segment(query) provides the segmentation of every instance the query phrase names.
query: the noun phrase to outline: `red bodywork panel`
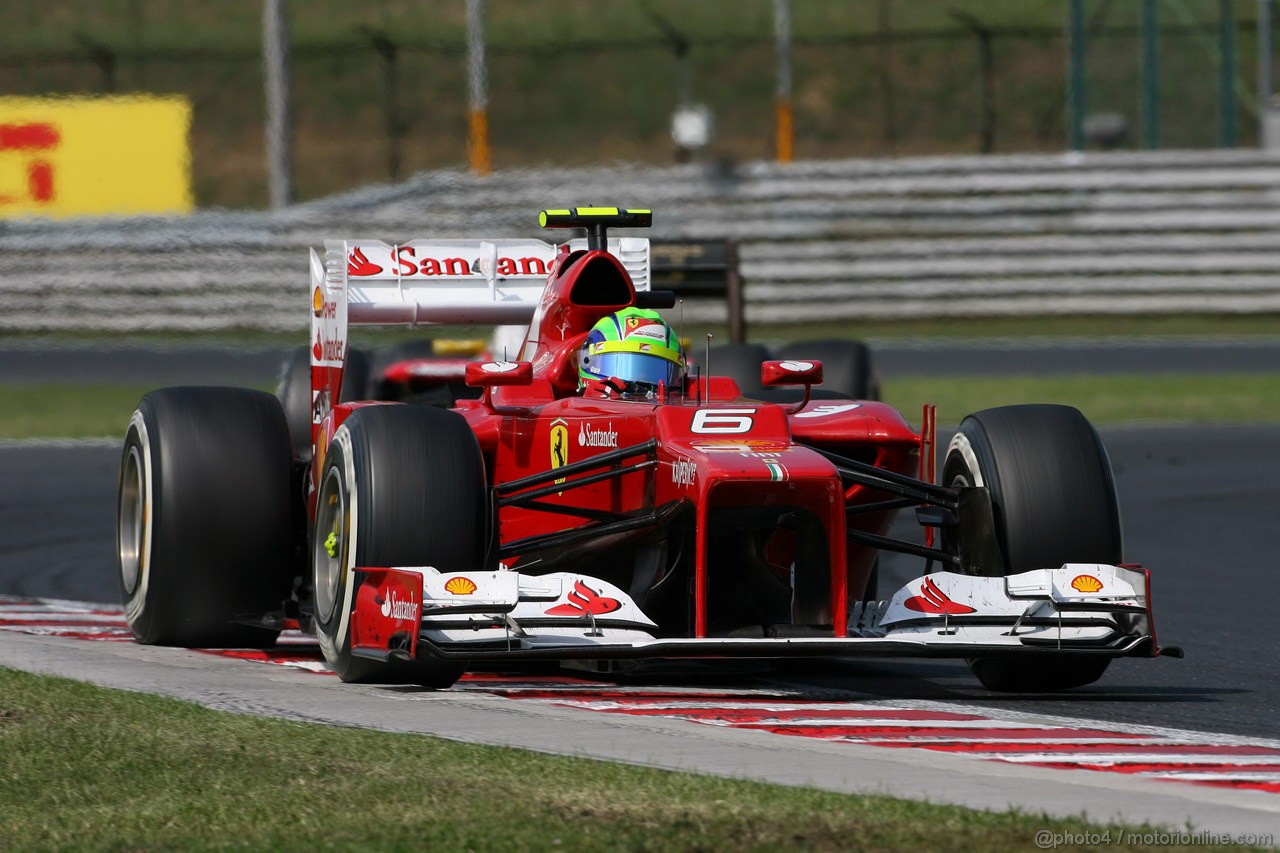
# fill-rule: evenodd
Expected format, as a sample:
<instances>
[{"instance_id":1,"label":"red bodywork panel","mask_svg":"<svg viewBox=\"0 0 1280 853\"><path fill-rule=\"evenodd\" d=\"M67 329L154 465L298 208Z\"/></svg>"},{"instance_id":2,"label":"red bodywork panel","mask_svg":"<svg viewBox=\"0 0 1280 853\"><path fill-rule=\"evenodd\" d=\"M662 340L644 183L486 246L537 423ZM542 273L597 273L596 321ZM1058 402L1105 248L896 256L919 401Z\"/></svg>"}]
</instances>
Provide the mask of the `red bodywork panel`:
<instances>
[{"instance_id":1,"label":"red bodywork panel","mask_svg":"<svg viewBox=\"0 0 1280 853\"><path fill-rule=\"evenodd\" d=\"M352 653L358 654L362 650L372 651L380 659L390 647L403 652L409 660L417 654L418 627L423 599L423 583L421 574L390 569L366 569L357 573L358 588L355 595L350 636Z\"/></svg>"}]
</instances>

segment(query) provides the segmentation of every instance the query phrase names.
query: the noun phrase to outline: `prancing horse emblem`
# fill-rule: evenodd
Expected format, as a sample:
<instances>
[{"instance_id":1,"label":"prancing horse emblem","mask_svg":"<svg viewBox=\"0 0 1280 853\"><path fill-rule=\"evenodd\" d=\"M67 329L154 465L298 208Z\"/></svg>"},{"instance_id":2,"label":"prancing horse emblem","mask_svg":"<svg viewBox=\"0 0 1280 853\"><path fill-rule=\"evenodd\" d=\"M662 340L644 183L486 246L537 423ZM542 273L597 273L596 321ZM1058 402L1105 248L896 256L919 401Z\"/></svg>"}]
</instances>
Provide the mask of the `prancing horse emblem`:
<instances>
[{"instance_id":1,"label":"prancing horse emblem","mask_svg":"<svg viewBox=\"0 0 1280 853\"><path fill-rule=\"evenodd\" d=\"M552 470L565 466L568 462L568 433L567 422L562 419L556 419L552 424L550 432L550 461ZM555 479L555 484L559 485L565 482L565 478Z\"/></svg>"}]
</instances>

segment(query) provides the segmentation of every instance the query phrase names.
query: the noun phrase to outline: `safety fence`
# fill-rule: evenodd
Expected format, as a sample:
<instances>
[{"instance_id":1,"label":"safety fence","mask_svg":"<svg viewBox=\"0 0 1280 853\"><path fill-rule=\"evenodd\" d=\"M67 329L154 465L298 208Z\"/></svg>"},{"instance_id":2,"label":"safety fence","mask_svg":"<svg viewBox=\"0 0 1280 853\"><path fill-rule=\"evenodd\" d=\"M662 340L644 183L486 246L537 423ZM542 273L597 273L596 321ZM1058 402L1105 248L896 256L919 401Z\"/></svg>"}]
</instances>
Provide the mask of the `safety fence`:
<instances>
[{"instance_id":1,"label":"safety fence","mask_svg":"<svg viewBox=\"0 0 1280 853\"><path fill-rule=\"evenodd\" d=\"M16 221L0 224L0 329L304 329L308 317L307 248L330 238L372 237L397 242L417 237L548 237L535 226L539 208L588 203L613 203L654 208L653 240L736 240L750 323L803 323L905 317L1280 311L1280 158L1244 150L816 161L783 165L761 161L736 168L697 166L499 172L483 178L452 171L425 172L399 184L373 187L292 207L279 213L202 212L188 217L69 221ZM686 320L721 322L726 308L717 301L686 305Z\"/></svg>"},{"instance_id":2,"label":"safety fence","mask_svg":"<svg viewBox=\"0 0 1280 853\"><path fill-rule=\"evenodd\" d=\"M792 0L789 101L796 159L1056 151L1066 147L1076 125L1090 127L1084 146L1193 149L1257 145L1260 113L1271 89L1254 81L1271 28L1258 22L1262 4L1245 0L1190 0L1009 3L906 0ZM494 168L506 170L550 163L576 165L622 160L658 165L685 155L672 138L673 113L685 105L704 106L714 122L702 157L746 162L777 155L775 135L778 52L774 0L663 0L601 3L582 0L485 0L487 122ZM263 0L221 0L210 5L151 0L5 0L6 26L0 30L0 93L38 97L98 94L179 94L192 105L191 144L194 191L201 206L247 207L265 205ZM466 165L470 70L463 0L410 3L309 0L289 4L293 183L297 198L312 199L376 181L395 181L417 172ZM1080 11L1079 37L1068 38L1070 8Z\"/></svg>"}]
</instances>

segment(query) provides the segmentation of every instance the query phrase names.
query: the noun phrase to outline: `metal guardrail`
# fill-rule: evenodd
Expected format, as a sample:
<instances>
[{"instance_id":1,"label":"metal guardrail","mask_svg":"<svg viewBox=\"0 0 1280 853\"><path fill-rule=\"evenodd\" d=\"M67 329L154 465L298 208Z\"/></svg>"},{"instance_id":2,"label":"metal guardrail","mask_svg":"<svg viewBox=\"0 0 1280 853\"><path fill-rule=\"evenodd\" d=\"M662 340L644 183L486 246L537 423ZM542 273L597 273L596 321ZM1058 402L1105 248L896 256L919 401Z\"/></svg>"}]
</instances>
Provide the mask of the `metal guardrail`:
<instances>
[{"instance_id":1,"label":"metal guardrail","mask_svg":"<svg viewBox=\"0 0 1280 853\"><path fill-rule=\"evenodd\" d=\"M1280 312L1280 160L1255 151L1221 151L924 158L714 166L521 171L478 177L452 172L423 173L397 185L374 187L294 206L280 213L212 211L182 218L0 222L0 329L305 329L307 296L306 248L331 237L541 236L533 214L543 207L586 200L648 205L656 210L653 241L736 241L747 317L754 323L793 323L909 316L1020 315L1060 313ZM687 304L686 320L725 321L728 307L719 297Z\"/></svg>"}]
</instances>

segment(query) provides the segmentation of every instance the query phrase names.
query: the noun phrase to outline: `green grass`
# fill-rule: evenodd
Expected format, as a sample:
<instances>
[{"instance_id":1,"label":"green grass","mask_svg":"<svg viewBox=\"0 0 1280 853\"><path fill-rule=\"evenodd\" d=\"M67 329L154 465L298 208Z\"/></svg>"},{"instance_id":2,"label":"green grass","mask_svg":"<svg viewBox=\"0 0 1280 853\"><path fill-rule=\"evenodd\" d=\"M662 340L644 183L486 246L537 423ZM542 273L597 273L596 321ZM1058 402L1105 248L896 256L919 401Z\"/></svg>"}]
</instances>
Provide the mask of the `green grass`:
<instances>
[{"instance_id":1,"label":"green grass","mask_svg":"<svg viewBox=\"0 0 1280 853\"><path fill-rule=\"evenodd\" d=\"M1104 832L1107 827L1014 812L992 813L879 797L845 795L443 741L430 737L336 728L215 712L188 703L0 669L0 847L27 850L177 850L241 847L257 850L367 849L388 850L844 850L1028 850L1037 831ZM1107 849L1141 849L1122 844Z\"/></svg>"},{"instance_id":2,"label":"green grass","mask_svg":"<svg viewBox=\"0 0 1280 853\"><path fill-rule=\"evenodd\" d=\"M123 436L134 408L141 398L151 388L138 385L112 386L64 384L43 386L6 385L0 393L7 401L6 416L0 424L0 438L13 439L40 437L75 438L110 436Z\"/></svg>"},{"instance_id":3,"label":"green grass","mask_svg":"<svg viewBox=\"0 0 1280 853\"><path fill-rule=\"evenodd\" d=\"M1102 376L902 378L884 383L884 398L914 423L924 402L937 404L940 424L956 424L967 413L994 406L1033 402L1063 403L1078 407L1097 425L1142 422L1185 423L1280 423L1280 374L1208 374L1192 376ZM48 386L0 385L0 397L8 401L6 418L0 422L0 439L71 438L122 436L134 407L149 386L56 385Z\"/></svg>"},{"instance_id":4,"label":"green grass","mask_svg":"<svg viewBox=\"0 0 1280 853\"><path fill-rule=\"evenodd\" d=\"M929 401L938 405L938 423L955 426L968 413L989 407L1025 403L1056 403L1076 406L1094 423L1100 425L1147 422L1172 423L1280 423L1280 373L1270 374L1211 374L1188 376L1100 376L903 378L884 383L883 397L916 424L922 404Z\"/></svg>"},{"instance_id":5,"label":"green grass","mask_svg":"<svg viewBox=\"0 0 1280 853\"><path fill-rule=\"evenodd\" d=\"M42 386L7 384L0 386L0 398L6 400L5 417L0 423L0 439L55 438L82 438L112 436L123 436L134 408L145 393L153 389L155 385L96 385L58 384Z\"/></svg>"},{"instance_id":6,"label":"green grass","mask_svg":"<svg viewBox=\"0 0 1280 853\"><path fill-rule=\"evenodd\" d=\"M796 339L800 338L851 337L869 340L910 338L927 340L931 339L1052 338L1110 338L1128 340L1148 338L1266 336L1280 336L1280 314L1214 315L1173 314L1130 316L1099 315L1020 317L938 318L821 324L784 327L750 326L750 337L762 340L774 338Z\"/></svg>"}]
</instances>

